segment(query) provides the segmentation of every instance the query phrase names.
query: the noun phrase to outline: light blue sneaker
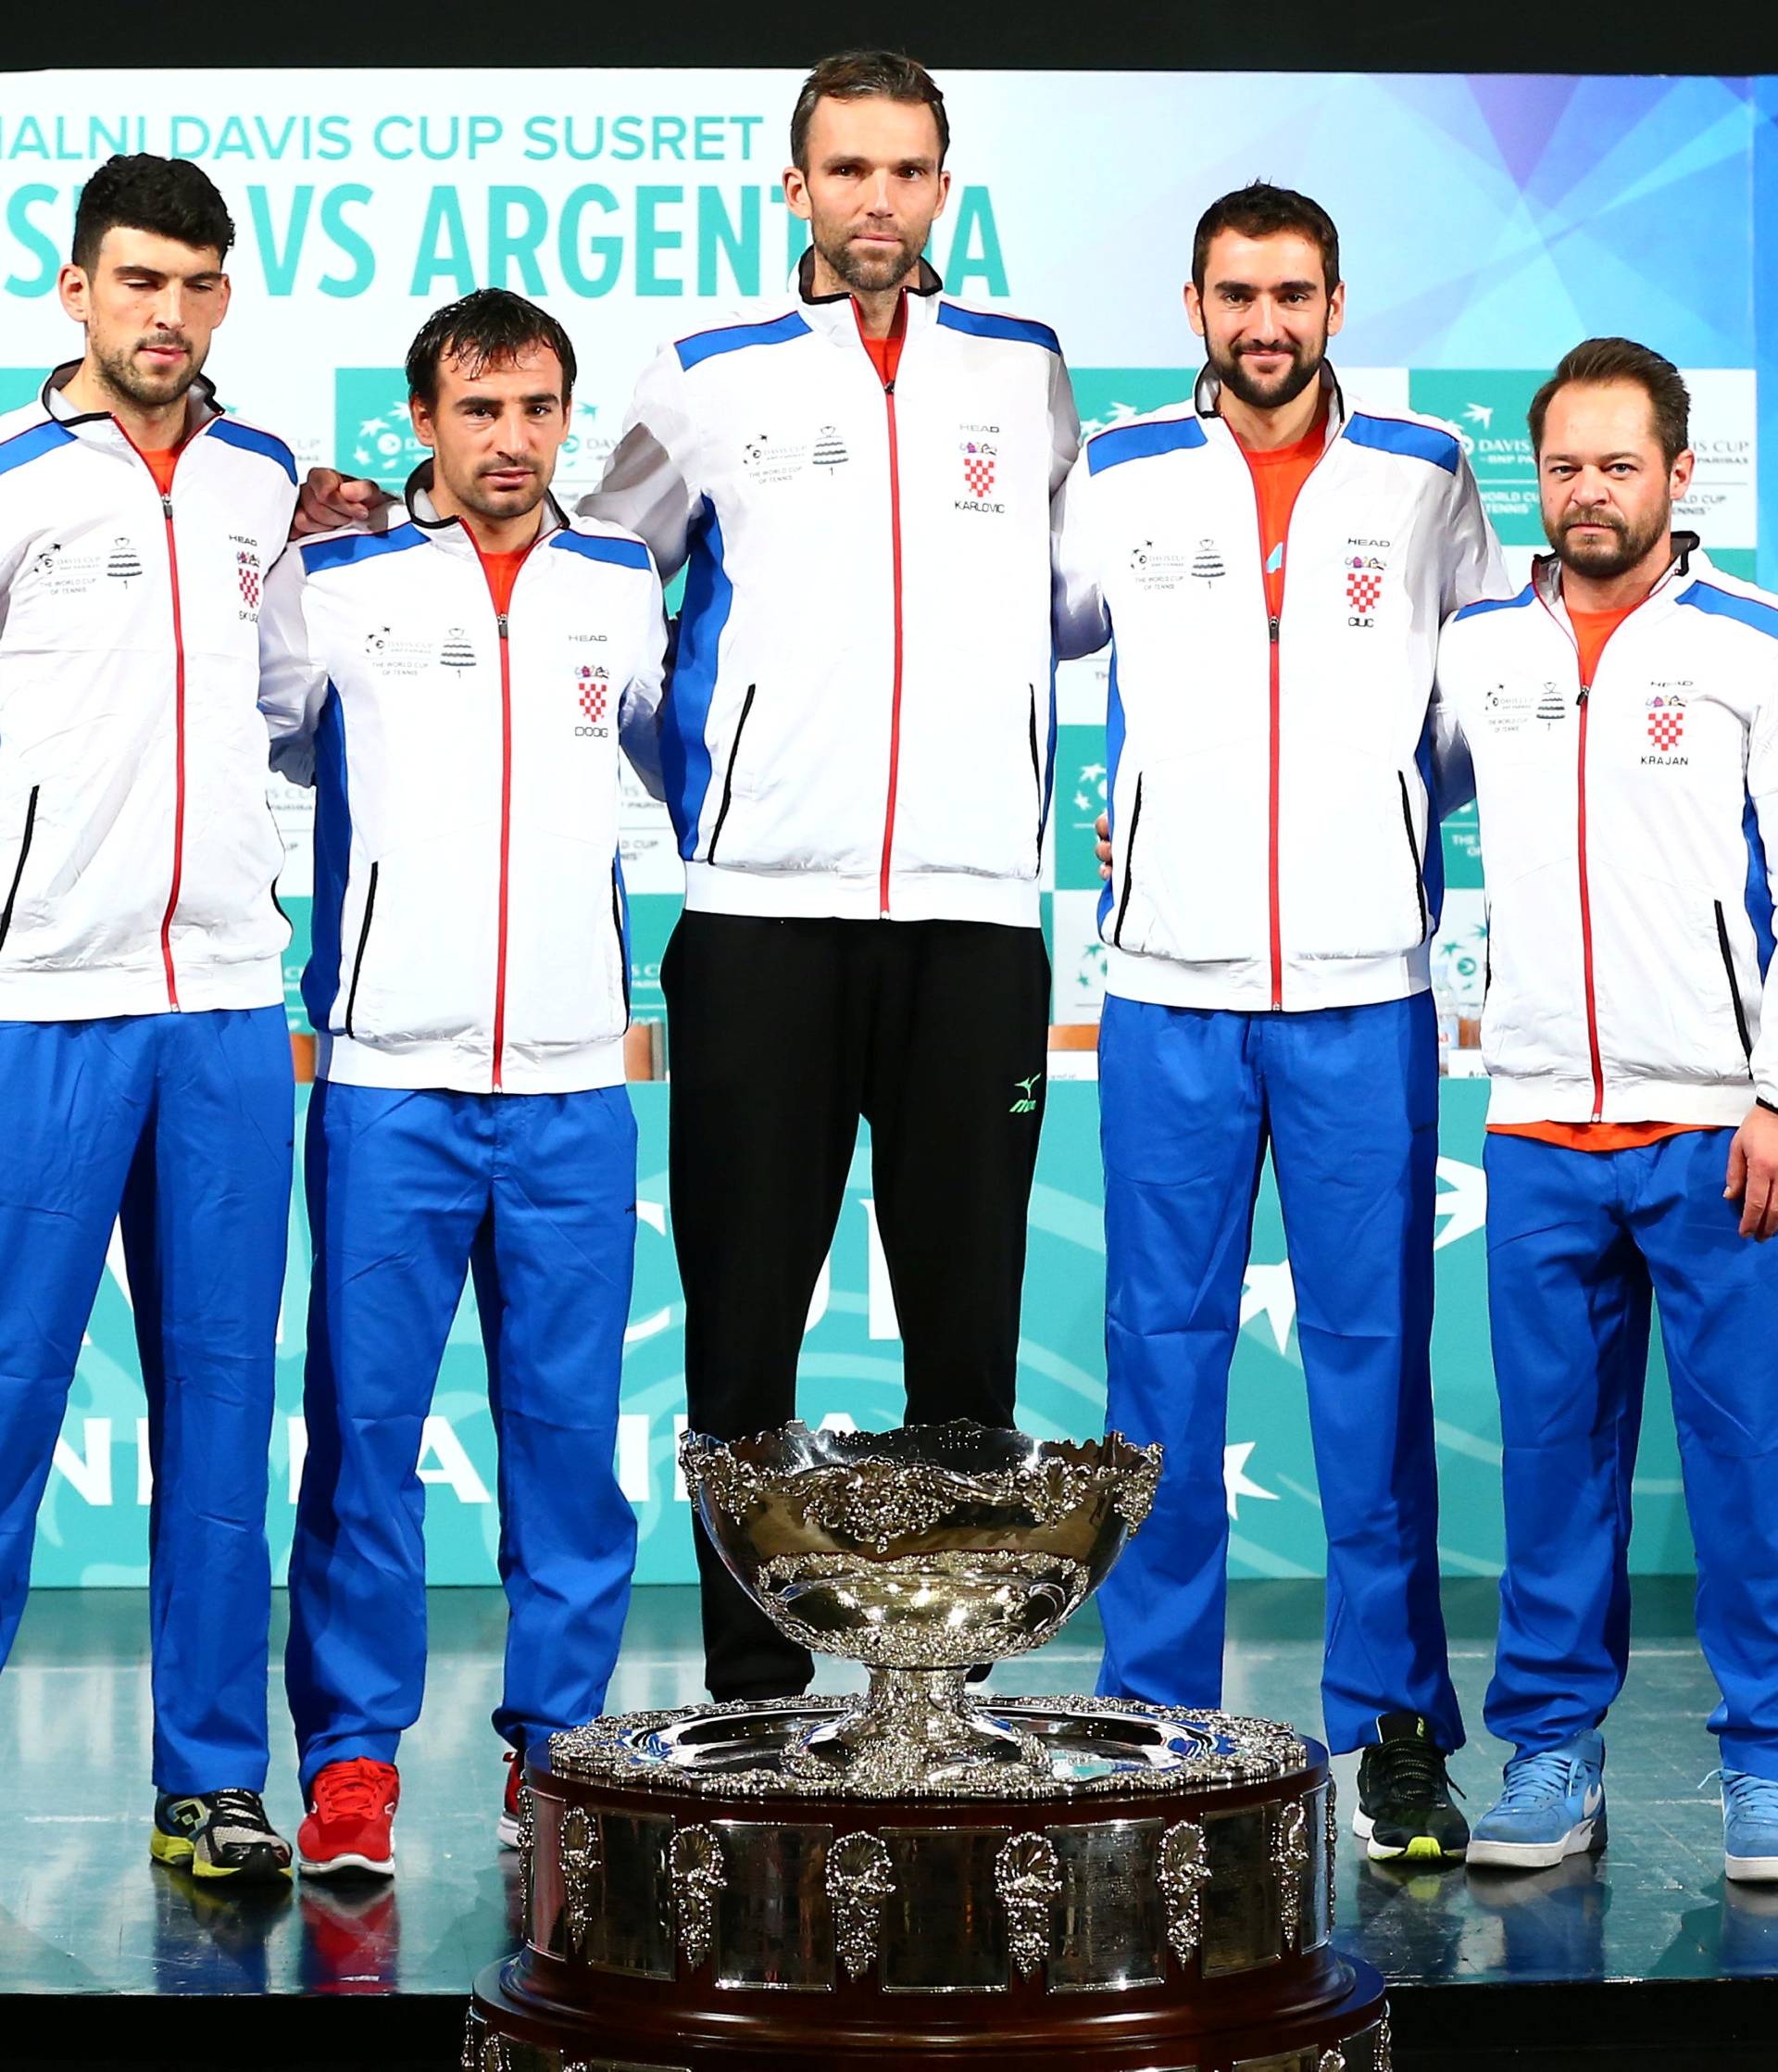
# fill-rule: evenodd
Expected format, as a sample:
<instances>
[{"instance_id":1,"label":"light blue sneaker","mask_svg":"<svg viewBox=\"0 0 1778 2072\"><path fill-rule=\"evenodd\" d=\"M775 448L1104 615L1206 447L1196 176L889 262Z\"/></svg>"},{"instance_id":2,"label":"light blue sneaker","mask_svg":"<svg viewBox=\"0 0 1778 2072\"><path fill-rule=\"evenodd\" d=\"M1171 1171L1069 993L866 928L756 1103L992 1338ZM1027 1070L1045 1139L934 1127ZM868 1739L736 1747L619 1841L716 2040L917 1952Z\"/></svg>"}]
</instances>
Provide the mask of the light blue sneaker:
<instances>
[{"instance_id":1,"label":"light blue sneaker","mask_svg":"<svg viewBox=\"0 0 1778 2072\"><path fill-rule=\"evenodd\" d=\"M1552 1750L1515 1756L1504 1766L1504 1793L1474 1827L1466 1858L1470 1866L1531 1870L1552 1867L1572 1854L1601 1852L1607 1843L1607 1823L1602 1777L1606 1751L1599 1732L1586 1730ZM1778 1849L1778 1814L1768 1832Z\"/></svg>"},{"instance_id":2,"label":"light blue sneaker","mask_svg":"<svg viewBox=\"0 0 1778 2072\"><path fill-rule=\"evenodd\" d=\"M1724 1825L1724 1868L1727 1878L1748 1882L1778 1882L1778 1782L1725 1767L1721 1773Z\"/></svg>"}]
</instances>

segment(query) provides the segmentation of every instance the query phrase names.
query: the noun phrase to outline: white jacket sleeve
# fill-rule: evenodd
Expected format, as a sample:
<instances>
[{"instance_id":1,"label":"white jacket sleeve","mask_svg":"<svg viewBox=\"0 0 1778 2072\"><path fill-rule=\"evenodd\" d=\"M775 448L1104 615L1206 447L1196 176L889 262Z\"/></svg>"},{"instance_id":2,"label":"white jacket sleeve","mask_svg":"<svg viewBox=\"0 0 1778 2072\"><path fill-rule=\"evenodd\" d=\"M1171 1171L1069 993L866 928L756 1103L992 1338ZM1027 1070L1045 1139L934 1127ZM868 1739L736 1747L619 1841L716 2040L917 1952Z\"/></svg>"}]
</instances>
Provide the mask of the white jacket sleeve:
<instances>
[{"instance_id":1,"label":"white jacket sleeve","mask_svg":"<svg viewBox=\"0 0 1778 2072\"><path fill-rule=\"evenodd\" d=\"M620 439L607 460L599 487L580 502L579 514L623 526L645 539L664 578L670 579L685 562L690 529L703 494L695 465L695 435L690 418L683 371L670 345L645 369L637 384Z\"/></svg>"},{"instance_id":2,"label":"white jacket sleeve","mask_svg":"<svg viewBox=\"0 0 1778 2072\"><path fill-rule=\"evenodd\" d=\"M658 800L665 796L659 734L667 640L667 633L662 589L657 572L651 568L646 584L640 586L645 593L634 642L632 672L622 692L620 706L620 737L623 751L651 796Z\"/></svg>"},{"instance_id":3,"label":"white jacket sleeve","mask_svg":"<svg viewBox=\"0 0 1778 2072\"><path fill-rule=\"evenodd\" d=\"M265 583L258 627L260 668L258 704L269 729L271 768L293 783L310 786L314 780L314 736L328 690L328 669L312 655L304 601L306 575L300 549L293 544L280 556Z\"/></svg>"},{"instance_id":4,"label":"white jacket sleeve","mask_svg":"<svg viewBox=\"0 0 1778 2072\"><path fill-rule=\"evenodd\" d=\"M1110 626L1099 588L1098 554L1091 522L1094 499L1085 450L1082 449L1051 504L1053 639L1058 659L1071 659L1097 650L1110 635Z\"/></svg>"},{"instance_id":5,"label":"white jacket sleeve","mask_svg":"<svg viewBox=\"0 0 1778 2072\"><path fill-rule=\"evenodd\" d=\"M1050 371L1048 408L1051 450L1049 485L1052 501L1060 491L1077 457L1080 446L1080 426L1069 372L1061 355L1056 354Z\"/></svg>"},{"instance_id":6,"label":"white jacket sleeve","mask_svg":"<svg viewBox=\"0 0 1778 2072\"><path fill-rule=\"evenodd\" d=\"M1452 484L1441 592L1441 617L1480 599L1507 597L1513 593L1500 546L1483 503L1480 490L1466 456L1459 456Z\"/></svg>"},{"instance_id":7,"label":"white jacket sleeve","mask_svg":"<svg viewBox=\"0 0 1778 2072\"><path fill-rule=\"evenodd\" d=\"M1774 672L1749 735L1747 788L1766 860L1768 889L1778 903L1778 672ZM1773 957L1767 971L1761 1001L1759 1035L1753 1050L1751 1067L1756 1094L1761 1101L1778 1106L1778 956Z\"/></svg>"},{"instance_id":8,"label":"white jacket sleeve","mask_svg":"<svg viewBox=\"0 0 1778 2072\"><path fill-rule=\"evenodd\" d=\"M1440 667L1436 673L1429 712L1428 732L1433 769L1432 810L1435 822L1468 804L1476 795L1472 761L1462 729L1457 702L1452 694L1444 662L1444 652L1452 636L1452 622L1447 620L1442 632Z\"/></svg>"}]
</instances>

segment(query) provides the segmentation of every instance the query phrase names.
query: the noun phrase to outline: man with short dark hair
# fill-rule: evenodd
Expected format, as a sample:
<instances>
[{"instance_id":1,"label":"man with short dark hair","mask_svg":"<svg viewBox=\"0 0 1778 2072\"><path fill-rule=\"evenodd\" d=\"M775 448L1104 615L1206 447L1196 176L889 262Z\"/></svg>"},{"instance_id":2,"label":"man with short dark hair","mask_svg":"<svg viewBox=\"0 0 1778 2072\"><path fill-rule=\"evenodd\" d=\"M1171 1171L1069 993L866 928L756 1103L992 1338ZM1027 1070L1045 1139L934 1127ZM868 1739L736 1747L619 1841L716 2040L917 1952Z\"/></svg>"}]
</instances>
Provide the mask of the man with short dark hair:
<instances>
[{"instance_id":1,"label":"man with short dark hair","mask_svg":"<svg viewBox=\"0 0 1778 2072\"><path fill-rule=\"evenodd\" d=\"M494 1723L511 1749L501 1839L517 1840L522 1757L601 1711L627 1604L636 1526L615 1473L618 1401L635 1233L635 1127L622 1079L629 998L628 921L616 835L618 745L659 785L655 726L664 635L658 579L643 543L611 525L564 517L548 488L570 421L575 355L558 322L516 294L484 289L429 318L407 356L412 422L432 456L377 521L292 548L267 594L264 693L279 768L317 788L315 940L303 991L319 1042L306 1165L313 1262L305 1404L308 1441L290 1567L291 1626L286 1672L307 1809L297 1848L306 1876L391 1874L399 1735L419 1717L425 1669L424 1490L416 1473L422 1428L467 1274L476 1287L499 1455L500 1569L510 1606L504 1695Z\"/></svg>"},{"instance_id":2,"label":"man with short dark hair","mask_svg":"<svg viewBox=\"0 0 1778 2072\"><path fill-rule=\"evenodd\" d=\"M687 873L687 903L662 965L670 1036L672 1222L685 1298L687 1403L693 1426L732 1438L795 1415L797 1356L813 1287L832 1240L861 1113L871 1124L875 1207L900 1325L909 1421L1012 1422L1028 1199L1044 1103L1049 983L1037 891L1054 759L1049 509L1077 445L1078 422L1057 337L1046 325L956 302L920 255L947 191L944 98L921 67L891 53L829 58L807 80L796 104L784 193L813 238L788 297L755 319L674 340L641 377L625 431L590 509L638 530L666 571L689 571L661 736L669 797ZM797 1693L812 1665L745 1597L699 1530L708 1687L722 1699Z\"/></svg>"},{"instance_id":3,"label":"man with short dark hair","mask_svg":"<svg viewBox=\"0 0 1778 2072\"><path fill-rule=\"evenodd\" d=\"M1072 647L1114 642L1109 735L1111 876L1099 910L1109 966L1099 1051L1107 1240L1108 1423L1168 1451L1155 1512L1102 1589L1106 1693L1209 1706L1221 1700L1227 1538L1223 1478L1226 1397L1261 1164L1270 1146L1283 1212L1328 1551L1323 1716L1334 1751L1363 1748L1355 1826L1374 1858L1460 1857L1467 1829L1448 1793L1445 1758L1463 1739L1440 1613L1430 1358L1438 1079L1428 960L1442 884L1423 749L1437 624L1451 607L1504 586L1496 545L1458 437L1447 426L1348 399L1325 359L1346 312L1335 226L1309 197L1260 183L1220 199L1198 224L1185 308L1208 360L1191 400L1089 439L1068 483L1058 578L1061 636Z\"/></svg>"},{"instance_id":4,"label":"man with short dark hair","mask_svg":"<svg viewBox=\"0 0 1778 2072\"><path fill-rule=\"evenodd\" d=\"M1717 570L1672 516L1692 478L1686 388L1672 363L1630 340L1591 339L1568 354L1529 412L1550 553L1517 597L1459 610L1439 647L1436 738L1450 795L1478 797L1489 894L1491 980L1482 1034L1491 1084L1487 1149L1489 1308L1501 1413L1507 1554L1488 1727L1513 1747L1500 1800L1474 1827L1471 1863L1533 1870L1606 1845L1603 1723L1628 1667L1630 1505L1653 1299L1658 1298L1698 1569L1697 1635L1723 1696L1709 1725L1722 1743L1726 1876L1778 1882L1778 1516L1770 1485L1778 1446L1778 1016L1771 852L1778 835L1778 599Z\"/></svg>"},{"instance_id":5,"label":"man with short dark hair","mask_svg":"<svg viewBox=\"0 0 1778 2072\"><path fill-rule=\"evenodd\" d=\"M0 1662L8 1651L26 1597L33 1525L113 1226L119 1221L147 1404L154 1493L149 1531L157 1802L151 1853L207 1881L249 1883L287 1878L292 1852L266 1820L267 1466L290 1181L293 1093L281 964L289 932L272 896L283 852L266 804L266 730L257 706L260 583L282 548L295 498L294 459L282 442L223 414L202 368L231 296L224 265L234 231L220 195L197 166L145 155L109 159L84 186L59 295L86 335L83 358L49 374L38 401L0 419L0 1105L7 1137L0 1209Z\"/></svg>"}]
</instances>

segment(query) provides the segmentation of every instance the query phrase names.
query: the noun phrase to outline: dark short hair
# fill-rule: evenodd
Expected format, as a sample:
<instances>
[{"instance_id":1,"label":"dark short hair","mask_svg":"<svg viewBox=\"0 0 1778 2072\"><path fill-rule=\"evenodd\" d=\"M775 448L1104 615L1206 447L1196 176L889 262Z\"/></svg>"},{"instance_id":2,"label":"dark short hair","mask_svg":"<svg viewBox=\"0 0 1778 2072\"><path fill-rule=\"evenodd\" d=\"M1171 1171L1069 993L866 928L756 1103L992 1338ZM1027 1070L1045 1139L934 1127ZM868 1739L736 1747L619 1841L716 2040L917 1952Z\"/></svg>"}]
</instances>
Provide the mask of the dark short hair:
<instances>
[{"instance_id":1,"label":"dark short hair","mask_svg":"<svg viewBox=\"0 0 1778 2072\"><path fill-rule=\"evenodd\" d=\"M1316 201L1297 192L1257 181L1215 200L1200 218L1195 232L1191 278L1200 296L1203 293L1209 248L1215 237L1226 230L1254 240L1286 233L1298 233L1316 245L1321 257L1327 291L1330 296L1341 280L1338 232L1330 216Z\"/></svg>"},{"instance_id":2,"label":"dark short hair","mask_svg":"<svg viewBox=\"0 0 1778 2072\"><path fill-rule=\"evenodd\" d=\"M218 189L200 167L189 160L143 154L113 156L95 170L83 187L76 213L71 252L73 264L90 272L95 264L105 233L115 226L146 231L200 250L214 248L224 260L235 236L234 225Z\"/></svg>"},{"instance_id":3,"label":"dark short hair","mask_svg":"<svg viewBox=\"0 0 1778 2072\"><path fill-rule=\"evenodd\" d=\"M528 348L541 346L556 353L562 369L564 407L571 397L577 372L575 354L563 325L541 308L508 290L490 288L477 291L432 313L421 327L407 355L406 369L409 392L431 410L437 403L440 364L446 357L458 363L470 380L493 368L513 364Z\"/></svg>"},{"instance_id":4,"label":"dark short hair","mask_svg":"<svg viewBox=\"0 0 1778 2072\"><path fill-rule=\"evenodd\" d=\"M1647 396L1655 432L1669 470L1689 444L1689 395L1684 380L1673 363L1651 349L1621 336L1586 339L1565 355L1549 379L1538 389L1528 409L1528 425L1534 455L1541 453L1547 409L1559 389L1571 384L1601 385L1622 383L1639 385Z\"/></svg>"},{"instance_id":5,"label":"dark short hair","mask_svg":"<svg viewBox=\"0 0 1778 2072\"><path fill-rule=\"evenodd\" d=\"M846 101L875 96L930 107L936 122L941 167L949 147L949 128L942 92L923 67L905 55L882 50L855 50L831 56L820 61L804 82L794 107L790 127L791 161L806 173L808 135L817 103L825 96Z\"/></svg>"}]
</instances>

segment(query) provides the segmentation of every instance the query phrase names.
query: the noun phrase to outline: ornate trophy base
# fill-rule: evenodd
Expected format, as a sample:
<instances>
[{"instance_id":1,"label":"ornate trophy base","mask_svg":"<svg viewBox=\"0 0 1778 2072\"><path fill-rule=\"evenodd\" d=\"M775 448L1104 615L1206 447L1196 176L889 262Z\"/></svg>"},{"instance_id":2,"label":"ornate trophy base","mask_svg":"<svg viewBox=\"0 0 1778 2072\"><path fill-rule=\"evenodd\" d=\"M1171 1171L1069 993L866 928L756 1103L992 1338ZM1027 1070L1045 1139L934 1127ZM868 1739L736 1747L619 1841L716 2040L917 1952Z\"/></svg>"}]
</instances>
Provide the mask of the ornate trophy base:
<instances>
[{"instance_id":1,"label":"ornate trophy base","mask_svg":"<svg viewBox=\"0 0 1778 2072\"><path fill-rule=\"evenodd\" d=\"M989 1708L984 1720L1018 1758L966 1763L950 1780L899 1781L856 1741L822 1738L858 1716L856 1701L807 1699L610 1718L552 1741L549 1769L530 1769L525 1950L478 1982L462 2055L468 2072L820 2072L836 2066L897 2072L958 2066L1008 2072L1389 2072L1389 2040L1382 1980L1331 1950L1334 1789L1321 1749L1271 1723L1091 1699L1027 1700Z\"/></svg>"}]
</instances>

